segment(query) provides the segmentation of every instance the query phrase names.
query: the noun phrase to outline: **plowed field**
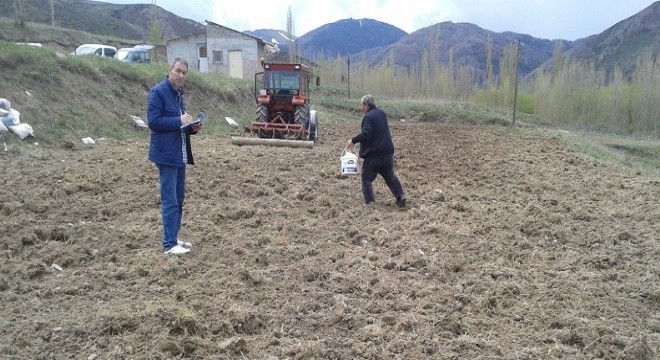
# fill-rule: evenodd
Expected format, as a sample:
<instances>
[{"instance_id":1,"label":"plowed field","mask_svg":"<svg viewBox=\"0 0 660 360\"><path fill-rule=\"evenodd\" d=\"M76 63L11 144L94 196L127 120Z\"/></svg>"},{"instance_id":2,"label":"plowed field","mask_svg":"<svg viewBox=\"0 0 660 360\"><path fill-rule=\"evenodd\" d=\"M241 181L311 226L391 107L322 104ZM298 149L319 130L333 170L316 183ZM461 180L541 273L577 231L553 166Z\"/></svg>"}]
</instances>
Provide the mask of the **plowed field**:
<instances>
[{"instance_id":1,"label":"plowed field","mask_svg":"<svg viewBox=\"0 0 660 360\"><path fill-rule=\"evenodd\" d=\"M380 177L375 181L376 207L362 206L359 176L340 177L339 158L346 140L358 132L358 123L322 126L322 141L312 149L231 145L229 137L202 133L194 138L195 166L188 167L188 187L181 238L193 243L192 253L179 257L162 254L159 192L156 168L147 160L148 138L119 143L100 139L96 145L53 149L29 146L0 153L1 186L0 191L0 357L12 359L424 359L653 359L660 354L660 181L645 174L596 162L549 134L501 128L408 122L391 124L396 152L396 170L408 196L408 207L400 210Z\"/></svg>"}]
</instances>

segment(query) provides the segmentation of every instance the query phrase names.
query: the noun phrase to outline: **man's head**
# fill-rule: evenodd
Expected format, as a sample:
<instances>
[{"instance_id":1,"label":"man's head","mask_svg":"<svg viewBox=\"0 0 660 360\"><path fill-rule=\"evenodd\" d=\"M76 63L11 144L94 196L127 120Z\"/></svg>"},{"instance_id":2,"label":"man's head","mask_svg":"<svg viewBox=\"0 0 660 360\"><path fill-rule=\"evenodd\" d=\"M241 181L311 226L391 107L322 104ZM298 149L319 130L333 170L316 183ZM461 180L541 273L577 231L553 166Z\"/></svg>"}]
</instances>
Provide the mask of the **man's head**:
<instances>
[{"instance_id":1,"label":"man's head","mask_svg":"<svg viewBox=\"0 0 660 360\"><path fill-rule=\"evenodd\" d=\"M361 111L366 113L372 106L375 106L375 100L373 96L368 94L369 95L364 95L361 99Z\"/></svg>"},{"instance_id":2,"label":"man's head","mask_svg":"<svg viewBox=\"0 0 660 360\"><path fill-rule=\"evenodd\" d=\"M179 58L175 58L171 66L170 67L169 74L168 78L173 87L177 89L182 88L185 84L186 77L188 72L188 63L186 60Z\"/></svg>"}]
</instances>

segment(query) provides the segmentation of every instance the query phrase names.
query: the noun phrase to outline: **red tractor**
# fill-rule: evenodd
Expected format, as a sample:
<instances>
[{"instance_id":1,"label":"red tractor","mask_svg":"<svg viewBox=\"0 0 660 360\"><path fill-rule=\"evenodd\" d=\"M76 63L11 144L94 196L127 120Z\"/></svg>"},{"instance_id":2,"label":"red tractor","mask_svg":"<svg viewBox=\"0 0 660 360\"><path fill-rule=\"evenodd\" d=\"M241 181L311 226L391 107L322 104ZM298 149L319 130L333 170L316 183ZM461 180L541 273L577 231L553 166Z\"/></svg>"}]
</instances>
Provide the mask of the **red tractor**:
<instances>
[{"instance_id":1,"label":"red tractor","mask_svg":"<svg viewBox=\"0 0 660 360\"><path fill-rule=\"evenodd\" d=\"M255 96L257 105L256 120L244 130L261 138L314 141L318 140L318 123L315 110L310 110L309 86L310 82L310 68L303 64L292 64L266 63L262 62L264 71L255 74Z\"/></svg>"}]
</instances>

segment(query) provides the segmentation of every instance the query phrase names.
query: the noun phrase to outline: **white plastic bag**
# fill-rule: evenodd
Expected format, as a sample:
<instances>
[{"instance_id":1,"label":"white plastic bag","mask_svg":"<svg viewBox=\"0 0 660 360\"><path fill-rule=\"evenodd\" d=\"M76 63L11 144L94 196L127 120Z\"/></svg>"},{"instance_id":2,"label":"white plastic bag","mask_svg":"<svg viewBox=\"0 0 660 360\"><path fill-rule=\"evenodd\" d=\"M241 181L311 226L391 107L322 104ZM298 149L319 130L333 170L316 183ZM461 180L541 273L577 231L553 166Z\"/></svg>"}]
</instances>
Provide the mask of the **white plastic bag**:
<instances>
[{"instance_id":1,"label":"white plastic bag","mask_svg":"<svg viewBox=\"0 0 660 360\"><path fill-rule=\"evenodd\" d=\"M19 125L20 123L20 112L14 109L10 109L8 114L4 117L0 117L0 120L6 128L7 127L14 125Z\"/></svg>"},{"instance_id":2,"label":"white plastic bag","mask_svg":"<svg viewBox=\"0 0 660 360\"><path fill-rule=\"evenodd\" d=\"M21 139L25 139L29 136L34 136L34 131L32 127L30 125L23 123L23 124L8 126L9 130L15 134Z\"/></svg>"}]
</instances>

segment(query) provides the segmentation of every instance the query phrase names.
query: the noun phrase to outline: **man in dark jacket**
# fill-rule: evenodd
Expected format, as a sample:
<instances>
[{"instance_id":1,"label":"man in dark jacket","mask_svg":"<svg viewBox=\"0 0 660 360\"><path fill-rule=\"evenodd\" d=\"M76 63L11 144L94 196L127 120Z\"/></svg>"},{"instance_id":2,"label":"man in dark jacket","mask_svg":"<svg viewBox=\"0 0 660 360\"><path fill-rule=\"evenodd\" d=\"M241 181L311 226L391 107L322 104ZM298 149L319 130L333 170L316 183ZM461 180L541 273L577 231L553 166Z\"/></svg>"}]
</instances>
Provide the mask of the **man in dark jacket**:
<instances>
[{"instance_id":1,"label":"man in dark jacket","mask_svg":"<svg viewBox=\"0 0 660 360\"><path fill-rule=\"evenodd\" d=\"M394 172L394 148L388 124L387 116L384 111L376 107L375 100L372 95L364 95L361 100L361 110L364 114L361 127L361 133L349 140L346 145L347 149L352 149L355 143L360 143L360 148L359 155L363 160L362 172L361 176L362 184L362 190L365 203L368 204L375 202L374 194L372 184L378 173L382 176L396 200L398 206L405 207L406 202L406 198L400 182Z\"/></svg>"},{"instance_id":2,"label":"man in dark jacket","mask_svg":"<svg viewBox=\"0 0 660 360\"><path fill-rule=\"evenodd\" d=\"M152 88L148 100L147 112L148 124L151 131L151 137L149 153L149 160L155 163L159 173L163 234L162 243L165 254L173 254L178 255L190 252L191 244L178 239L182 218L182 211L185 195L185 178L186 164L194 164L190 139L190 134L196 134L201 128L201 124L186 126L194 120L186 111L183 99L183 88L188 71L188 64L185 60L178 58L172 62L167 78Z\"/></svg>"}]
</instances>

